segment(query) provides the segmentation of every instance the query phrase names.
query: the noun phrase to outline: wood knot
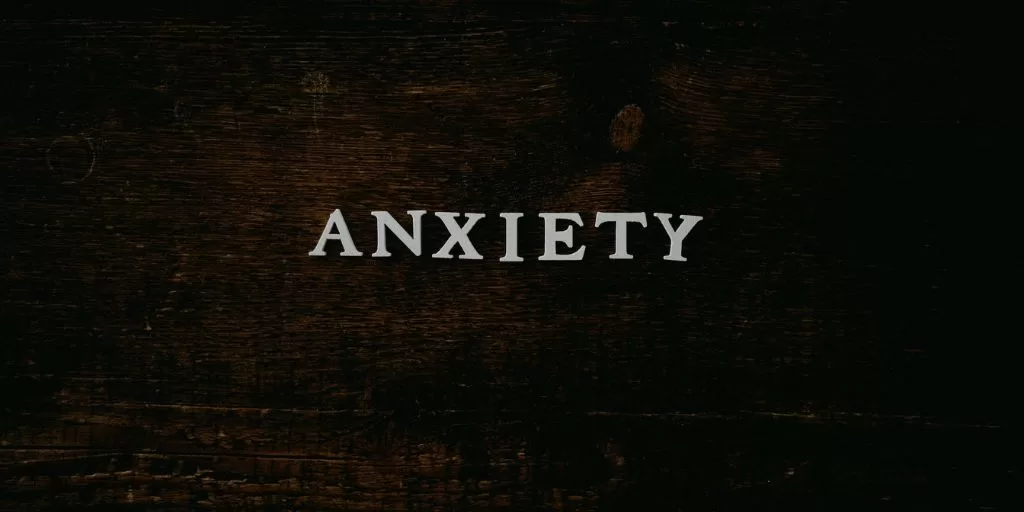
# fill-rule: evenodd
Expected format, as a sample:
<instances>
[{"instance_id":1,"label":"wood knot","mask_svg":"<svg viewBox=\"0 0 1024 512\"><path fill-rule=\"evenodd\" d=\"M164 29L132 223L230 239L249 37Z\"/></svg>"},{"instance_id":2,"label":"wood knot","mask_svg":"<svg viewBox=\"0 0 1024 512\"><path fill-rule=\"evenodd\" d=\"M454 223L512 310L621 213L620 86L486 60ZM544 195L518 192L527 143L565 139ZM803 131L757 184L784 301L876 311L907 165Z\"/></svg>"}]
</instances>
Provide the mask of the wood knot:
<instances>
[{"instance_id":1,"label":"wood knot","mask_svg":"<svg viewBox=\"0 0 1024 512\"><path fill-rule=\"evenodd\" d=\"M642 110L636 104L631 104L622 108L613 120L610 126L610 141L612 146L618 151L627 152L632 150L636 145L639 139L644 117Z\"/></svg>"},{"instance_id":2,"label":"wood knot","mask_svg":"<svg viewBox=\"0 0 1024 512\"><path fill-rule=\"evenodd\" d=\"M50 171L60 175L63 179L62 183L67 184L79 183L89 177L93 172L96 162L96 148L91 138L75 135L57 137L47 148L45 155L47 165Z\"/></svg>"}]
</instances>

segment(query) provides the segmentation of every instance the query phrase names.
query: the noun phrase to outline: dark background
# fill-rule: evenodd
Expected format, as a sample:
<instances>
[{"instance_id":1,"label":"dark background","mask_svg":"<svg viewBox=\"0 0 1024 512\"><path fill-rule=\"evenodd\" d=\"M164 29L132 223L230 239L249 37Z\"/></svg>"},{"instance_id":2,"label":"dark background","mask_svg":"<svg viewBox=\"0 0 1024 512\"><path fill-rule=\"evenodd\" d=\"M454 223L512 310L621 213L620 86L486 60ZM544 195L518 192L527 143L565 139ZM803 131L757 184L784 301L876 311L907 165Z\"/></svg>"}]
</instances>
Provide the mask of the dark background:
<instances>
[{"instance_id":1,"label":"dark background","mask_svg":"<svg viewBox=\"0 0 1024 512\"><path fill-rule=\"evenodd\" d=\"M845 2L430 2L17 4L0 15L0 154L4 175L1 213L0 506L6 509L486 510L1005 509L1020 475L1008 390L1010 336L994 334L989 317L972 317L981 296L953 291L978 278L953 277L971 245L967 183L983 179L988 151L982 53L970 47L964 12L886 8ZM376 259L372 210L408 210L488 212L472 236L485 261L417 259L392 239L390 259ZM593 212L618 210L703 215L684 245L685 263L662 261L667 242L653 216L646 230L631 229L632 261L610 261L612 228L593 229ZM538 211L580 211L589 226L575 230L588 249L583 262L542 263ZM364 258L308 258L328 215L342 209ZM503 264L501 211L526 211L520 242L524 264ZM425 254L446 240L441 223L427 219Z\"/></svg>"}]
</instances>

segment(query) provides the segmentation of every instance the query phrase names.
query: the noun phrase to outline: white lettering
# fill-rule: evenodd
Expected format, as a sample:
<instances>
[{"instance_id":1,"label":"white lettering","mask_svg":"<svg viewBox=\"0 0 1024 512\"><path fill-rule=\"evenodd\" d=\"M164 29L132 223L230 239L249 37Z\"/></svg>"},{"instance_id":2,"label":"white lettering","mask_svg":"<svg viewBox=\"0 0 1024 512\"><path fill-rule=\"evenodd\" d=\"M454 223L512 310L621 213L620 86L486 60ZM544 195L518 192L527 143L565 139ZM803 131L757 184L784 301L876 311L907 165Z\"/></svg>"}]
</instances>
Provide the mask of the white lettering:
<instances>
[{"instance_id":1,"label":"white lettering","mask_svg":"<svg viewBox=\"0 0 1024 512\"><path fill-rule=\"evenodd\" d=\"M455 219L460 215L458 213L446 212L435 212L435 216L441 219L449 232L450 236L446 243L431 257L439 259L449 259L453 258L451 252L457 243L462 249L464 254L458 259L467 259L478 260L483 259L483 256L477 252L468 237L468 233L477 221L485 217L485 214L477 213L468 213L464 215L467 219L465 224L460 227Z\"/></svg>"},{"instance_id":2,"label":"white lettering","mask_svg":"<svg viewBox=\"0 0 1024 512\"><path fill-rule=\"evenodd\" d=\"M563 243L569 248L573 248L573 238L572 225L561 231L557 230L557 220L568 220L579 226L583 226L582 217L577 213L540 213L539 217L544 218L545 252L537 259L543 261L582 261L586 246L581 246L571 254L557 254L557 243Z\"/></svg>"},{"instance_id":3,"label":"white lettering","mask_svg":"<svg viewBox=\"0 0 1024 512\"><path fill-rule=\"evenodd\" d=\"M520 262L525 261L518 254L518 245L517 241L518 231L518 219L523 217L524 213L501 213L500 216L506 220L506 254L498 260L502 262Z\"/></svg>"},{"instance_id":4,"label":"white lettering","mask_svg":"<svg viewBox=\"0 0 1024 512\"><path fill-rule=\"evenodd\" d=\"M355 245L343 216L340 210L336 209L331 214L319 240L315 248L307 254L310 256L326 256L324 248L328 240L338 240L342 242L343 250L340 254L342 256L362 256L362 252L358 251ZM335 227L339 232L336 234L331 233Z\"/></svg>"},{"instance_id":5,"label":"white lettering","mask_svg":"<svg viewBox=\"0 0 1024 512\"><path fill-rule=\"evenodd\" d=\"M653 215L659 219L664 229L670 240L669 254L663 257L664 260L685 262L686 258L682 256L682 240L689 234L693 228L703 218L699 216L679 215L682 221L678 227L674 229L671 226L672 214L664 213L654 213Z\"/></svg>"},{"instance_id":6,"label":"white lettering","mask_svg":"<svg viewBox=\"0 0 1024 512\"><path fill-rule=\"evenodd\" d=\"M372 211L371 214L377 219L377 250L371 256L376 257L390 257L391 253L386 249L386 232L390 231L405 245L409 248L414 255L420 256L422 251L422 238L421 234L422 216L427 212L424 210L411 210L406 213L412 217L413 225L412 234L406 231L392 216L388 211Z\"/></svg>"},{"instance_id":7,"label":"white lettering","mask_svg":"<svg viewBox=\"0 0 1024 512\"><path fill-rule=\"evenodd\" d=\"M613 222L615 225L615 252L608 257L611 259L633 259L632 255L628 253L628 245L627 241L628 227L629 222L638 222L642 227L646 228L647 224L647 220L646 213L642 212L636 213L620 213L598 212L596 215L595 227L599 227L606 222Z\"/></svg>"}]
</instances>

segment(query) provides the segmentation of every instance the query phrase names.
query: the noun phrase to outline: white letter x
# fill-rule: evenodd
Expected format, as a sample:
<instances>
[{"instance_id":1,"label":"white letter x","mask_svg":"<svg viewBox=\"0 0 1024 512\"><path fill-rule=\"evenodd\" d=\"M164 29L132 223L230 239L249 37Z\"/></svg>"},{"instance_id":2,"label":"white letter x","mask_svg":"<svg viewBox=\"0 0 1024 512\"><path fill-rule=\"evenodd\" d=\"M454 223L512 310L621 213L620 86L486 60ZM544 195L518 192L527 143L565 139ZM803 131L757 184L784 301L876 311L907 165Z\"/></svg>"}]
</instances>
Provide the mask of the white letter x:
<instances>
[{"instance_id":1,"label":"white letter x","mask_svg":"<svg viewBox=\"0 0 1024 512\"><path fill-rule=\"evenodd\" d=\"M442 259L453 259L451 252L457 243L462 248L463 254L458 259L467 259L478 260L483 259L483 256L477 252L468 237L468 234L478 220L485 217L485 214L477 213L466 213L464 216L468 219L464 225L460 227L455 219L461 214L449 212L435 212L435 215L442 220L450 234L449 238L439 251L432 255L433 258Z\"/></svg>"}]
</instances>

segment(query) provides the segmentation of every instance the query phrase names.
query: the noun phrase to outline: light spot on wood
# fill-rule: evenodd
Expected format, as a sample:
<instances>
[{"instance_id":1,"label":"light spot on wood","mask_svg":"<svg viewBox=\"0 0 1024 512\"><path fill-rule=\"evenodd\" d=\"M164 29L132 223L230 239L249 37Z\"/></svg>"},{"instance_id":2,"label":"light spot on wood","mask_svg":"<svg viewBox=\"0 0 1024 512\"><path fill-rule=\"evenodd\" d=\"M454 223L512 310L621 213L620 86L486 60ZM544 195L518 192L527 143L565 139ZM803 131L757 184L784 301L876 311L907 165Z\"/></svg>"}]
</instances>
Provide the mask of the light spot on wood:
<instances>
[{"instance_id":1,"label":"light spot on wood","mask_svg":"<svg viewBox=\"0 0 1024 512\"><path fill-rule=\"evenodd\" d=\"M612 122L610 128L610 140L613 147L618 151L627 152L632 150L638 142L644 119L644 115L641 109L635 104L631 104L624 107L616 116Z\"/></svg>"},{"instance_id":2,"label":"light spot on wood","mask_svg":"<svg viewBox=\"0 0 1024 512\"><path fill-rule=\"evenodd\" d=\"M330 79L326 74L320 71L316 71L314 72L307 72L302 79L302 83L303 91L307 93L318 94L323 94L327 93L330 87Z\"/></svg>"}]
</instances>

